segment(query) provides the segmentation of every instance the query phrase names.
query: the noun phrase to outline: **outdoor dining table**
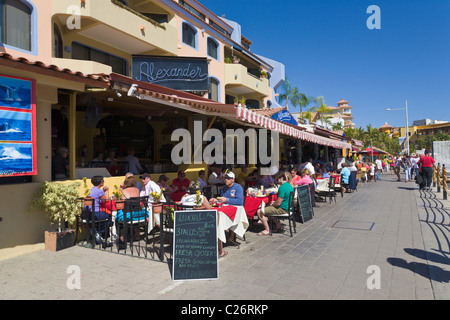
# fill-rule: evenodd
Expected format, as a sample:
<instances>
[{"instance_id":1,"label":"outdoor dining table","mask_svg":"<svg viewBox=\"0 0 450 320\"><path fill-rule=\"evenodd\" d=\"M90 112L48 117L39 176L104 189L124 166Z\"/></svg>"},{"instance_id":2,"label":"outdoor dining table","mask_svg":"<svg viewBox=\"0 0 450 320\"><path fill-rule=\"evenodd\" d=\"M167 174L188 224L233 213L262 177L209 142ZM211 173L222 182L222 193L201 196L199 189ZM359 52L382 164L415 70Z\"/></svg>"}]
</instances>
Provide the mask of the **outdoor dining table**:
<instances>
[{"instance_id":1,"label":"outdoor dining table","mask_svg":"<svg viewBox=\"0 0 450 320\"><path fill-rule=\"evenodd\" d=\"M222 206L213 206L213 209L216 209L218 213L218 226L217 231L219 240L225 243L227 242L225 232L226 230L230 230L236 233L239 237L244 237L246 231L249 226L249 222L247 217L246 212L243 206L224 205Z\"/></svg>"},{"instance_id":2,"label":"outdoor dining table","mask_svg":"<svg viewBox=\"0 0 450 320\"><path fill-rule=\"evenodd\" d=\"M269 205L273 200L274 202L277 198L277 194L271 194L269 195L252 197L254 196L247 196L245 202L245 211L248 218L249 219L253 219L253 217L256 213L258 209L264 209L266 205Z\"/></svg>"}]
</instances>

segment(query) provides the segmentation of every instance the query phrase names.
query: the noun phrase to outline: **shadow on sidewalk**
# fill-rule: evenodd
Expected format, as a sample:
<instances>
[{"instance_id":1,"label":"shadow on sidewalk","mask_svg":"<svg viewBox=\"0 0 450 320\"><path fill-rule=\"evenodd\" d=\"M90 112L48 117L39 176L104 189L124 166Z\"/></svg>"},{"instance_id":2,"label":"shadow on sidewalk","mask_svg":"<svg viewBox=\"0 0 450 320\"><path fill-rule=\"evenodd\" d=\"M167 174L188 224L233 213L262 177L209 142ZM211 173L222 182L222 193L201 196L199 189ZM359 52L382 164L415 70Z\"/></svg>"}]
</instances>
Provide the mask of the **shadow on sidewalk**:
<instances>
[{"instance_id":1,"label":"shadow on sidewalk","mask_svg":"<svg viewBox=\"0 0 450 320\"><path fill-rule=\"evenodd\" d=\"M427 251L421 249L405 248L404 251L409 254L418 258L441 264L445 264L450 265L450 258L446 256L449 255L449 253L440 251L435 250L439 253L435 253Z\"/></svg>"},{"instance_id":2,"label":"shadow on sidewalk","mask_svg":"<svg viewBox=\"0 0 450 320\"><path fill-rule=\"evenodd\" d=\"M398 258L388 258L387 260L392 266L407 269L428 279L442 283L450 283L450 272L436 266L425 264L426 263L410 262L408 263L406 260Z\"/></svg>"}]
</instances>

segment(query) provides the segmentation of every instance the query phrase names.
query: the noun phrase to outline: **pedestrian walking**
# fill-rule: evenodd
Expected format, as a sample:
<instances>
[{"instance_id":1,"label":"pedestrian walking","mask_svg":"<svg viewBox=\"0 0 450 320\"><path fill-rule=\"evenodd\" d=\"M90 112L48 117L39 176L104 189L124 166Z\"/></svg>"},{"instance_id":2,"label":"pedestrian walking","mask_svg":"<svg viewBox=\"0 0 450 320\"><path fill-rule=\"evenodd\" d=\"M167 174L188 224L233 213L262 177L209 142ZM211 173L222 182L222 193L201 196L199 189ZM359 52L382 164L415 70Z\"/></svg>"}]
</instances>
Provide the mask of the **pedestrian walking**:
<instances>
[{"instance_id":1,"label":"pedestrian walking","mask_svg":"<svg viewBox=\"0 0 450 320\"><path fill-rule=\"evenodd\" d=\"M411 171L412 165L409 156L405 154L403 157L402 161L404 170L405 170L405 182L413 181L412 180Z\"/></svg>"},{"instance_id":2,"label":"pedestrian walking","mask_svg":"<svg viewBox=\"0 0 450 320\"><path fill-rule=\"evenodd\" d=\"M382 165L382 161L380 157L378 157L375 162L376 164L376 179L378 180L380 179L380 175L382 171L383 167Z\"/></svg>"},{"instance_id":3,"label":"pedestrian walking","mask_svg":"<svg viewBox=\"0 0 450 320\"><path fill-rule=\"evenodd\" d=\"M419 172L420 172L426 185L423 187L427 190L431 191L431 186L433 174L433 168L435 165L435 160L430 156L430 152L429 151L425 151L425 155L418 161L419 168Z\"/></svg>"},{"instance_id":4,"label":"pedestrian walking","mask_svg":"<svg viewBox=\"0 0 450 320\"><path fill-rule=\"evenodd\" d=\"M400 170L402 166L402 158L401 160L400 156L396 156L394 160L394 174L397 176L398 180L396 181L400 181Z\"/></svg>"}]
</instances>

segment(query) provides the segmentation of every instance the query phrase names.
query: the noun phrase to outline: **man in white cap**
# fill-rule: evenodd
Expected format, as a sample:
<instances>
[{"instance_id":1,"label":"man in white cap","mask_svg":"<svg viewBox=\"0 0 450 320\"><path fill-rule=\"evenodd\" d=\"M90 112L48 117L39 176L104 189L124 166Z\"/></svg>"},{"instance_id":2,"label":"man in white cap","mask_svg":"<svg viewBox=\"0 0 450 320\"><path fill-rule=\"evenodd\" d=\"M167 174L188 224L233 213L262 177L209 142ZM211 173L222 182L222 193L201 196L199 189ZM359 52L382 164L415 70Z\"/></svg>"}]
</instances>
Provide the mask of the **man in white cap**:
<instances>
[{"instance_id":1,"label":"man in white cap","mask_svg":"<svg viewBox=\"0 0 450 320\"><path fill-rule=\"evenodd\" d=\"M221 190L221 196L217 198L213 198L209 201L213 203L218 201L227 204L238 206L242 206L244 197L243 189L241 185L235 182L235 177L234 173L230 171L224 176L225 186Z\"/></svg>"}]
</instances>

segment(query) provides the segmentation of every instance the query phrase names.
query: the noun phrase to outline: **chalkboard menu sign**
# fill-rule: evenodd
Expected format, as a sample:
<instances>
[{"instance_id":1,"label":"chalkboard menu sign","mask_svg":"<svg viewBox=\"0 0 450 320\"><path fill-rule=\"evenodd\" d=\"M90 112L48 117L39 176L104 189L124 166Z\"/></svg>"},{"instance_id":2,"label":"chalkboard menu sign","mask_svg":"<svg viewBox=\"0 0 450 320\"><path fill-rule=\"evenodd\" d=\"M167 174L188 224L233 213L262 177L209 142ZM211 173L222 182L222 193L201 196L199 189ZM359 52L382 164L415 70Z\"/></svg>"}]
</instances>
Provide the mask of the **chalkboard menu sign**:
<instances>
[{"instance_id":1,"label":"chalkboard menu sign","mask_svg":"<svg viewBox=\"0 0 450 320\"><path fill-rule=\"evenodd\" d=\"M312 219L313 217L313 210L312 206L310 190L309 189L309 185L302 185L297 187L296 186L297 192L297 197L298 205L300 212L301 222L304 223Z\"/></svg>"},{"instance_id":2,"label":"chalkboard menu sign","mask_svg":"<svg viewBox=\"0 0 450 320\"><path fill-rule=\"evenodd\" d=\"M191 211L175 211L174 216L174 235L173 278L174 281L218 279L218 250L217 227L217 210L193 210Z\"/></svg>"}]
</instances>

